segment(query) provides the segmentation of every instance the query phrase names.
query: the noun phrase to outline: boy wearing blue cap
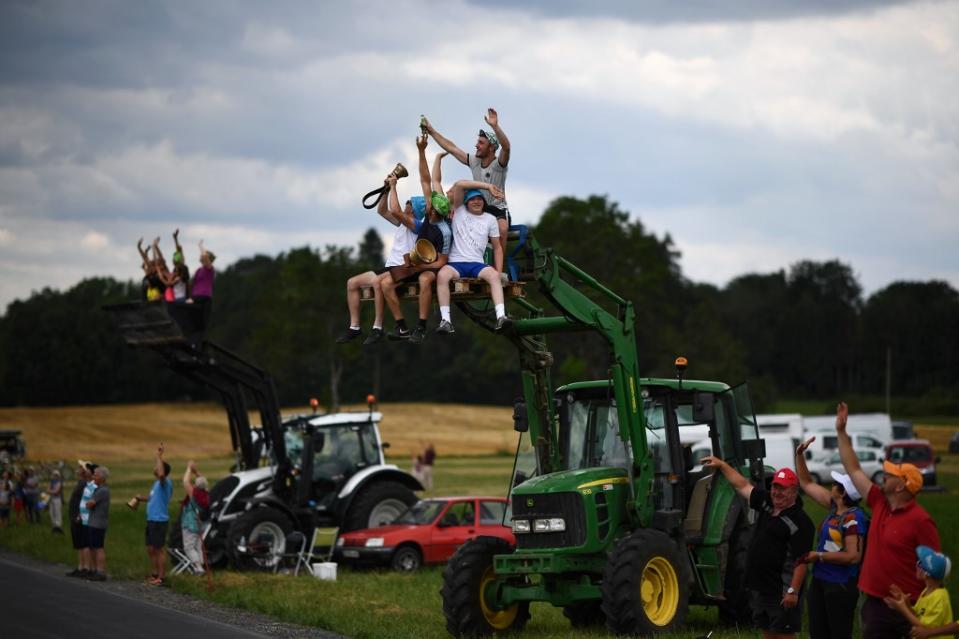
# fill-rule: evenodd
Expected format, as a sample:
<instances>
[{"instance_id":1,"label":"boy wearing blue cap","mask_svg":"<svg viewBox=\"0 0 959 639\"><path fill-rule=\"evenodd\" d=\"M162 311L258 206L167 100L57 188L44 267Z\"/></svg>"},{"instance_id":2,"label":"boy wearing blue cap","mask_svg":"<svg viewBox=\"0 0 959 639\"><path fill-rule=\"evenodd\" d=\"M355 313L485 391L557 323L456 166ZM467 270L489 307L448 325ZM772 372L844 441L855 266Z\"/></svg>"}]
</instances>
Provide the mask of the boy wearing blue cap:
<instances>
[{"instance_id":1,"label":"boy wearing blue cap","mask_svg":"<svg viewBox=\"0 0 959 639\"><path fill-rule=\"evenodd\" d=\"M446 265L452 244L452 231L447 220L450 210L448 198L444 195L439 178L439 166L442 156L437 156L434 162L434 176L432 177L424 154L428 139L424 136L416 140L419 156L419 176L424 195L411 198L414 204L414 210L421 209L426 213L418 217L401 210L394 190L391 194L390 212L412 231L416 233L416 241L427 239L435 250L436 256L432 262L413 265L408 254L404 257L405 265L391 270L391 278L380 282L384 297L395 319L396 327L387 336L392 340L409 340L413 343L421 343L425 338L426 325L432 301L432 286L438 271ZM418 324L412 331L407 328L395 287L402 282L419 282Z\"/></svg>"},{"instance_id":2,"label":"boy wearing blue cap","mask_svg":"<svg viewBox=\"0 0 959 639\"><path fill-rule=\"evenodd\" d=\"M950 598L942 583L951 570L951 561L947 556L925 545L919 545L916 550L917 559L916 572L918 577L923 580L925 587L913 607L910 608L906 594L894 583L890 588L890 595L884 598L886 604L904 616L915 630L938 628L953 621Z\"/></svg>"}]
</instances>

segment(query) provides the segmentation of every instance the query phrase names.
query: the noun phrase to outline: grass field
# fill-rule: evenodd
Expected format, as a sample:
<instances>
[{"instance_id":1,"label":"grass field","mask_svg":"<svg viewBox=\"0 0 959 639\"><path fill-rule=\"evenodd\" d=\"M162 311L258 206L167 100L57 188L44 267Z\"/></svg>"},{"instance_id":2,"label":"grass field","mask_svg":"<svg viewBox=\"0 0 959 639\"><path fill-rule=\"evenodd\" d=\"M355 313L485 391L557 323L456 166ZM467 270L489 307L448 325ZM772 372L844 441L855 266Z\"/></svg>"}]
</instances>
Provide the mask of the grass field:
<instances>
[{"instance_id":1,"label":"grass field","mask_svg":"<svg viewBox=\"0 0 959 639\"><path fill-rule=\"evenodd\" d=\"M188 457L197 458L210 478L225 475L232 460L222 452L229 449L223 413L213 405L192 406L175 404L67 409L0 409L0 423L24 429L32 457L61 458L91 457L110 466L112 502L110 528L107 539L108 571L114 579L142 579L148 570L143 543L143 511L131 512L123 502L135 493L148 490L151 479L151 455L157 439L166 441L177 481ZM397 636L446 637L440 599L441 568L428 568L415 575L401 575L383 571L352 571L341 568L337 582L321 582L311 578L218 572L213 592L205 591L205 582L189 577L173 578L173 589L268 614L283 620L323 627L352 637L377 639ZM432 494L505 494L513 458L502 453L513 448L514 438L508 409L405 404L384 406L383 437L393 444L394 462L408 469L410 455L428 438L440 451ZM919 500L937 520L945 552L959 558L959 456L947 456L943 447L954 428L918 427L920 436L930 437L943 457L939 472L947 493L923 493ZM47 527L19 525L0 530L0 546L29 555L70 565L75 559L67 538L50 534ZM606 636L605 631L572 631L559 609L535 603L525 636L536 638L549 636L588 637ZM715 610L698 607L691 609L686 630L675 637L693 638L713 629ZM714 633L716 639L754 635L727 630ZM811 517L818 522L824 511L807 504ZM175 497L183 497L178 481ZM954 592L953 609L959 609Z\"/></svg>"}]
</instances>

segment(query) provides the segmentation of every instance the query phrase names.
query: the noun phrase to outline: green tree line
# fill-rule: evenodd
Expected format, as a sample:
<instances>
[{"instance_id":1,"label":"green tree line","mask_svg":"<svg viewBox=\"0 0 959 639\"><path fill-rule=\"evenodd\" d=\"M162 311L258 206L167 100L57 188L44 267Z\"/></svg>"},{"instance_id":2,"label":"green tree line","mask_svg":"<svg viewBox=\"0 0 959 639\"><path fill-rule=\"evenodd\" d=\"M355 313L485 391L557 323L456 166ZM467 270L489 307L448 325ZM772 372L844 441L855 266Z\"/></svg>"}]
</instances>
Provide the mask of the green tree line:
<instances>
[{"instance_id":1,"label":"green tree line","mask_svg":"<svg viewBox=\"0 0 959 639\"><path fill-rule=\"evenodd\" d=\"M635 304L640 365L645 376L671 376L676 355L689 358L691 377L737 383L749 380L759 410L780 397L824 400L824 412L835 397L883 397L887 383L901 413L943 414L959 410L959 295L946 281L895 282L865 298L852 268L840 261L800 261L778 272L743 274L722 288L685 279L671 236L657 237L605 195L585 198L561 197L551 203L533 229L538 239ZM383 342L373 348L333 342L346 325L345 280L351 275L383 263L383 241L371 228L358 247L295 248L274 257L260 255L242 259L216 275L212 324L207 337L271 372L283 404L301 404L317 396L325 406L361 401L371 391L384 401L427 401L507 404L520 394L517 356L507 341L480 329L454 310L455 335L443 339L430 332L423 345ZM46 289L9 305L0 323L0 404L33 406L210 398L207 392L167 371L153 352L126 348L102 306L138 298L140 284L92 277L63 292ZM555 359L554 380L559 383L604 376L609 364L605 350L594 335L551 338ZM364 327L369 325L373 309L364 305Z\"/></svg>"}]
</instances>

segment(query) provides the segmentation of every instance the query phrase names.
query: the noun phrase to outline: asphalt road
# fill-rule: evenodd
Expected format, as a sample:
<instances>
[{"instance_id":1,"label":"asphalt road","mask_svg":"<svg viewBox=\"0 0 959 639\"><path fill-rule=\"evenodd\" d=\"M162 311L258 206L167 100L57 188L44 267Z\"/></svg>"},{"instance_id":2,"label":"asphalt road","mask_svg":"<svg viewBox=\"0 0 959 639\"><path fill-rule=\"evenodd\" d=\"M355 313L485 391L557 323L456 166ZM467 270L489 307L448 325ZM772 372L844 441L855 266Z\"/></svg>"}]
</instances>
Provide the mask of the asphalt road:
<instances>
[{"instance_id":1,"label":"asphalt road","mask_svg":"<svg viewBox=\"0 0 959 639\"><path fill-rule=\"evenodd\" d=\"M161 636L176 639L201 638L205 639L250 638L267 636L238 627L165 607L109 590L102 585L69 578L0 558L0 636L12 638L61 638L66 637L135 638L156 639Z\"/></svg>"}]
</instances>

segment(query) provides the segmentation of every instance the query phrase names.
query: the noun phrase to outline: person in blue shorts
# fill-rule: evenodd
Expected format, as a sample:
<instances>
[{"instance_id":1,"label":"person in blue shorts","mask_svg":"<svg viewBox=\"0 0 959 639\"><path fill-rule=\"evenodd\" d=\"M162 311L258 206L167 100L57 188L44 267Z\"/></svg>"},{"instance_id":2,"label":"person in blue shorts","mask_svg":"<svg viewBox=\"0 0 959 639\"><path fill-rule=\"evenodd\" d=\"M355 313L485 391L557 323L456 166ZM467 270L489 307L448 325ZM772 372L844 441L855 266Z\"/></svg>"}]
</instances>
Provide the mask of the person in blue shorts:
<instances>
[{"instance_id":1,"label":"person in blue shorts","mask_svg":"<svg viewBox=\"0 0 959 639\"><path fill-rule=\"evenodd\" d=\"M151 573L147 581L152 585L163 585L165 581L165 571L166 557L165 550L167 530L169 522L169 503L172 497L173 485L169 477L171 466L163 460L164 447L161 442L157 450L153 472L155 479L147 499L137 494L136 499L141 502L147 501L147 518L145 536L146 543L151 569Z\"/></svg>"},{"instance_id":2,"label":"person in blue shorts","mask_svg":"<svg viewBox=\"0 0 959 639\"><path fill-rule=\"evenodd\" d=\"M486 189L496 197L503 197L503 192L493 184L461 179L452 186L452 203L454 210L452 217L453 243L447 265L439 271L437 278L437 295L442 320L435 332L448 335L454 333L450 311L450 282L462 278L476 278L484 280L489 286L495 309L496 318L495 331L503 331L510 323L506 314L501 275L504 267L504 249L499 240L500 230L495 217L484 211L486 201L480 189ZM493 248L493 266L488 265L483 261L487 243Z\"/></svg>"}]
</instances>

